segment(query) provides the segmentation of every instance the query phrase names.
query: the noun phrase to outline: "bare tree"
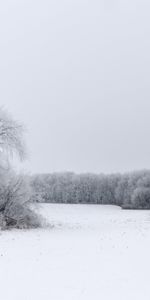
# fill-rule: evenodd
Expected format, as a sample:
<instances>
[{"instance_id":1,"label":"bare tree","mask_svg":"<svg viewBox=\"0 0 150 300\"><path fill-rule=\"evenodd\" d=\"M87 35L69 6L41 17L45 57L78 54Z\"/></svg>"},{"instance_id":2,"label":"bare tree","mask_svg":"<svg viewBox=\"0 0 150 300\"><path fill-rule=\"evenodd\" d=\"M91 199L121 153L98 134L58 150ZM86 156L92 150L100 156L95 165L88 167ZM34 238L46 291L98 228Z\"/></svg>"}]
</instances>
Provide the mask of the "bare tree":
<instances>
[{"instance_id":1,"label":"bare tree","mask_svg":"<svg viewBox=\"0 0 150 300\"><path fill-rule=\"evenodd\" d=\"M25 158L26 156L26 150L25 143L23 137L24 127L12 118L7 111L1 108L0 111L0 146L1 152L6 153L10 155L14 154L14 153L18 155L21 160Z\"/></svg>"},{"instance_id":2,"label":"bare tree","mask_svg":"<svg viewBox=\"0 0 150 300\"><path fill-rule=\"evenodd\" d=\"M30 184L28 180L28 176L22 175L17 175L12 169L9 162L8 157L11 155L16 154L21 160L25 159L26 155L26 150L24 141L23 137L23 133L24 129L22 125L15 121L4 109L0 109L0 173L0 227L5 229L9 227L26 228L33 228L41 226L41 220L37 214L31 209L30 204L31 195L30 188Z\"/></svg>"}]
</instances>

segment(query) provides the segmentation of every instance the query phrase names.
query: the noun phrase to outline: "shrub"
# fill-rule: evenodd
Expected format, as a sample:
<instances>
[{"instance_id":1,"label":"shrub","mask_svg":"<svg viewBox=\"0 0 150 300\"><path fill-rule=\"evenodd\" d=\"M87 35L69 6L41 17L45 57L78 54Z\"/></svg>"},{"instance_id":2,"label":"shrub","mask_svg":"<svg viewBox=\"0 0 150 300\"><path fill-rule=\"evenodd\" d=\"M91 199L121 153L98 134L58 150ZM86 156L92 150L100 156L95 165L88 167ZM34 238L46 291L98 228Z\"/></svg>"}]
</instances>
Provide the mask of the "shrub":
<instances>
[{"instance_id":1,"label":"shrub","mask_svg":"<svg viewBox=\"0 0 150 300\"><path fill-rule=\"evenodd\" d=\"M1 207L2 225L3 230L5 228L13 227L20 228L37 228L42 226L42 220L40 216L30 207L31 205L31 191L29 182L27 176L16 176L11 174L11 175L5 187L4 197L3 204Z\"/></svg>"}]
</instances>

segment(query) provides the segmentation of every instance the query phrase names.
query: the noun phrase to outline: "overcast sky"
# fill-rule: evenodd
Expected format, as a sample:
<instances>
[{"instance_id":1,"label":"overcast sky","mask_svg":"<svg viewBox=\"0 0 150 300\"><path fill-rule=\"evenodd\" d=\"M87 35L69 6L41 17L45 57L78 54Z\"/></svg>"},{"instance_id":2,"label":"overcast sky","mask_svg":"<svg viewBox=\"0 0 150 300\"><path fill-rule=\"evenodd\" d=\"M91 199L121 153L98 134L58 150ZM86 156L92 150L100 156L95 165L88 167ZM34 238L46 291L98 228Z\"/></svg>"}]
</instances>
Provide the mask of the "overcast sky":
<instances>
[{"instance_id":1,"label":"overcast sky","mask_svg":"<svg viewBox=\"0 0 150 300\"><path fill-rule=\"evenodd\" d=\"M114 172L150 168L150 4L148 0L36 0L4 0L0 6L0 103L4 106L13 114L15 118L25 123L28 131L26 137L30 155L29 160L23 167L32 172L74 171L79 172Z\"/></svg>"}]
</instances>

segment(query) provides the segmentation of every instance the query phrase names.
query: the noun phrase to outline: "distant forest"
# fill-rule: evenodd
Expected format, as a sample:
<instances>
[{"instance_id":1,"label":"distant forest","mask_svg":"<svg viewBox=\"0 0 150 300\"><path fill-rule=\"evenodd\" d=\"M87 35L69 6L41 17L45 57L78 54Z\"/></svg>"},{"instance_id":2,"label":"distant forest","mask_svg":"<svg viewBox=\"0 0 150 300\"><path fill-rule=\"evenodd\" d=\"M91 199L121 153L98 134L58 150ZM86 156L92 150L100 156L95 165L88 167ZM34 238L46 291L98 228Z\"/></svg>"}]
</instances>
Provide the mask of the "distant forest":
<instances>
[{"instance_id":1,"label":"distant forest","mask_svg":"<svg viewBox=\"0 0 150 300\"><path fill-rule=\"evenodd\" d=\"M31 177L32 197L33 201L37 202L46 203L53 203L94 204L101 204L118 205L123 208L130 209L150 209L150 171L145 170L143 171L138 171L130 173L122 174L105 175L103 174L98 175L94 174L85 174L63 173L44 174L34 175Z\"/></svg>"},{"instance_id":2,"label":"distant forest","mask_svg":"<svg viewBox=\"0 0 150 300\"><path fill-rule=\"evenodd\" d=\"M26 174L18 174L12 166L11 161L13 155L21 161L25 159L27 154L26 145L24 139L24 126L13 119L11 115L5 110L0 107L0 229L17 228L36 228L44 226L45 222L33 207L33 202L44 203L97 204L102 204L117 205L127 209L150 209L150 171L146 170L123 174L115 174L109 175L99 174L78 174L67 172L63 173L43 174L37 174L30 176Z\"/></svg>"}]
</instances>

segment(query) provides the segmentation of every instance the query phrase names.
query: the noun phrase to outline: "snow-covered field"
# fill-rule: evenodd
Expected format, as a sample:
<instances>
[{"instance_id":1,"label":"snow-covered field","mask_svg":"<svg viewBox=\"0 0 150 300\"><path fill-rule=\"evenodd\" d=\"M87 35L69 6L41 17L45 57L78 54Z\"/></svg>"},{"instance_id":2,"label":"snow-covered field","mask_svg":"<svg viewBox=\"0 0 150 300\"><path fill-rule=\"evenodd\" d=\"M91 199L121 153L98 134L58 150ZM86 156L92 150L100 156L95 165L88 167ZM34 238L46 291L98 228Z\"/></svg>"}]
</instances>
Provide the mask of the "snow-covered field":
<instances>
[{"instance_id":1,"label":"snow-covered field","mask_svg":"<svg viewBox=\"0 0 150 300\"><path fill-rule=\"evenodd\" d=\"M53 205L43 205L40 210L54 226L51 230L50 228L40 230L22 231L1 232L0 237L0 299L3 300L131 300L150 300L150 211L124 211L119 208L110 206L76 205Z\"/></svg>"}]
</instances>

